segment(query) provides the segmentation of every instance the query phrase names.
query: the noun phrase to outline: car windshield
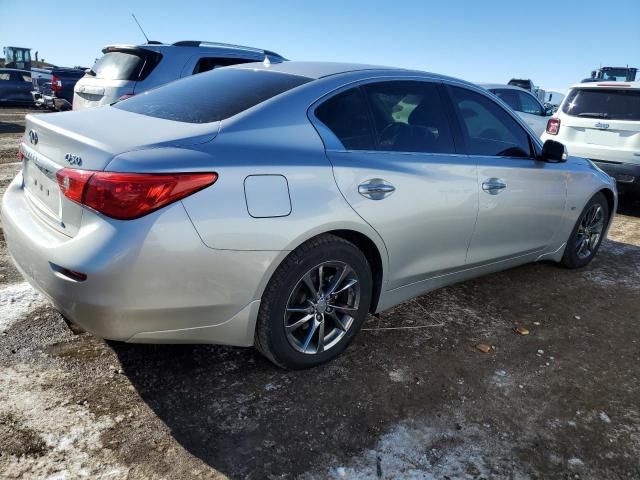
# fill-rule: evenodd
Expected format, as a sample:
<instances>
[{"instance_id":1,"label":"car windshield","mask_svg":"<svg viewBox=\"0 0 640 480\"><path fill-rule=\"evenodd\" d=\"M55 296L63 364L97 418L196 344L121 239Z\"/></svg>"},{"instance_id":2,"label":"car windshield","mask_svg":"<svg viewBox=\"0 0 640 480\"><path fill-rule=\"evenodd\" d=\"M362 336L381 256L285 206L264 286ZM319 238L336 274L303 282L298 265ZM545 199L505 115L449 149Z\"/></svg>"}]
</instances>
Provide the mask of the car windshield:
<instances>
[{"instance_id":1,"label":"car windshield","mask_svg":"<svg viewBox=\"0 0 640 480\"><path fill-rule=\"evenodd\" d=\"M164 119L192 123L205 123L218 121L228 118L284 92L311 81L311 78L261 70L222 68L185 78L115 104L113 107L131 112Z\"/></svg>"},{"instance_id":2,"label":"car windshield","mask_svg":"<svg viewBox=\"0 0 640 480\"><path fill-rule=\"evenodd\" d=\"M594 89L575 89L570 92L568 97L563 104L562 111L567 115L591 118L600 118L618 120L627 120L640 121L640 90L604 88Z\"/></svg>"}]
</instances>

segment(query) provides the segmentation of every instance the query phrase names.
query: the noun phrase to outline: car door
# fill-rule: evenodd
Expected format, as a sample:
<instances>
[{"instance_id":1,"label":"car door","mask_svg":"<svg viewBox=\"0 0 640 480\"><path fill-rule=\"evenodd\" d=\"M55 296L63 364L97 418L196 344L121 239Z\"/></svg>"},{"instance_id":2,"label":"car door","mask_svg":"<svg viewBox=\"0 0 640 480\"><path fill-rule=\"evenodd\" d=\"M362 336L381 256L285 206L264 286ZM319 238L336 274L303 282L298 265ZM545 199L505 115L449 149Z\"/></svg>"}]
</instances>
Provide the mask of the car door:
<instances>
[{"instance_id":1,"label":"car door","mask_svg":"<svg viewBox=\"0 0 640 480\"><path fill-rule=\"evenodd\" d=\"M448 90L459 122L467 153L478 162L479 208L477 223L470 246L467 261L469 265L481 264L543 251L550 243L563 217L566 200L566 175L563 164L548 163L536 160L535 147L526 131L514 117L488 95L462 86L450 86Z\"/></svg>"},{"instance_id":2,"label":"car door","mask_svg":"<svg viewBox=\"0 0 640 480\"><path fill-rule=\"evenodd\" d=\"M463 267L476 218L478 205L476 159L457 153L449 117L438 82L390 80L369 82L343 91L320 103L313 113L326 146L326 152L333 166L335 179L340 190L353 209L380 234L387 248L390 268L387 288L392 289Z\"/></svg>"}]
</instances>

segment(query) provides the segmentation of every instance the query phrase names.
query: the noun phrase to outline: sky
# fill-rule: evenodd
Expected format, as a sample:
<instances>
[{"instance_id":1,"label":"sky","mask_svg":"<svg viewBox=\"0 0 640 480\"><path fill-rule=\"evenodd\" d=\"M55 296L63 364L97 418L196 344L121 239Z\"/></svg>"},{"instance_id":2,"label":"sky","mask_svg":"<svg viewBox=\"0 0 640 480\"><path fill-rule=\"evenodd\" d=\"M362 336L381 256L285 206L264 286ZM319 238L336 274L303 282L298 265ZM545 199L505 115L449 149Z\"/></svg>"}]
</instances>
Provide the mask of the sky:
<instances>
[{"instance_id":1,"label":"sky","mask_svg":"<svg viewBox=\"0 0 640 480\"><path fill-rule=\"evenodd\" d=\"M275 51L292 60L358 62L418 69L452 76L475 82L506 83L512 78L530 78L539 87L562 92L600 66L640 66L640 0L592 1L515 1L397 0L393 1L335 0L287 0L266 2L235 0L180 1L158 0L102 1L0 0L0 46L8 45L30 47L46 60L60 66L91 66L104 45L116 43L144 43L144 38L131 17L135 13L150 39L169 43L180 40L206 40L254 46Z\"/></svg>"}]
</instances>

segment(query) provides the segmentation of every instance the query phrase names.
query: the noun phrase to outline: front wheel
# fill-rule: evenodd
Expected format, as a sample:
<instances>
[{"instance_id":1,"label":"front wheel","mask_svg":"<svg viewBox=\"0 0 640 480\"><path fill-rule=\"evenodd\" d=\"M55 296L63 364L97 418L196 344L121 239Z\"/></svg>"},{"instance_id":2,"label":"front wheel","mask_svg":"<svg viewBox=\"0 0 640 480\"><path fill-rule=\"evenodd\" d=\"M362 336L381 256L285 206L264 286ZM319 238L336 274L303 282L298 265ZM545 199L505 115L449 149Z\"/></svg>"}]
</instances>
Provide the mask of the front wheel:
<instances>
[{"instance_id":1,"label":"front wheel","mask_svg":"<svg viewBox=\"0 0 640 480\"><path fill-rule=\"evenodd\" d=\"M256 329L255 346L270 360L281 367L295 369L312 367L326 362L338 356L349 344L366 318L371 303L372 276L370 267L365 256L354 244L334 235L322 235L304 244L291 253L279 267L268 284L262 299Z\"/></svg>"},{"instance_id":2,"label":"front wheel","mask_svg":"<svg viewBox=\"0 0 640 480\"><path fill-rule=\"evenodd\" d=\"M598 193L592 197L583 210L569 238L561 263L564 266L568 268L580 268L589 264L596 254L601 244L609 219L610 212L607 200L602 193Z\"/></svg>"}]
</instances>

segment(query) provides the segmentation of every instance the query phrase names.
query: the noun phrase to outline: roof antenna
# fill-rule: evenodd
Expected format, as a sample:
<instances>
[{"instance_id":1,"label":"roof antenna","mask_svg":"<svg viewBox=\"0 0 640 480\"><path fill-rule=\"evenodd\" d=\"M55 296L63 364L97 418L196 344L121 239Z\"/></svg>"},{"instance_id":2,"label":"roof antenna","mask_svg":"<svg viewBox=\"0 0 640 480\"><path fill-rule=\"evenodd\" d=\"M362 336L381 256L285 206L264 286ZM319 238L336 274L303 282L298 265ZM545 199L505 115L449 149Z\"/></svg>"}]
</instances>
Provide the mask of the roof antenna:
<instances>
[{"instance_id":1,"label":"roof antenna","mask_svg":"<svg viewBox=\"0 0 640 480\"><path fill-rule=\"evenodd\" d=\"M147 42L149 44L150 42L147 36L139 22L134 14L132 13L131 15L141 31Z\"/></svg>"}]
</instances>

